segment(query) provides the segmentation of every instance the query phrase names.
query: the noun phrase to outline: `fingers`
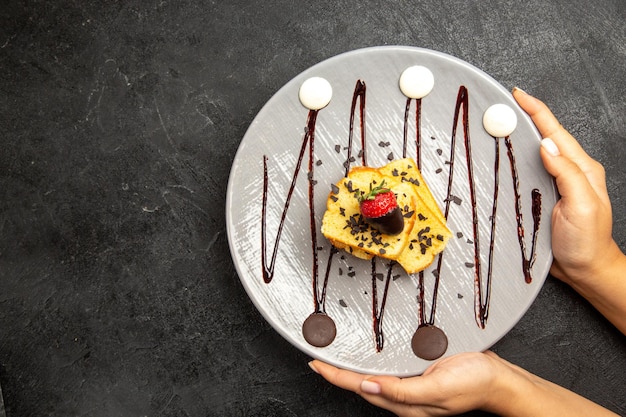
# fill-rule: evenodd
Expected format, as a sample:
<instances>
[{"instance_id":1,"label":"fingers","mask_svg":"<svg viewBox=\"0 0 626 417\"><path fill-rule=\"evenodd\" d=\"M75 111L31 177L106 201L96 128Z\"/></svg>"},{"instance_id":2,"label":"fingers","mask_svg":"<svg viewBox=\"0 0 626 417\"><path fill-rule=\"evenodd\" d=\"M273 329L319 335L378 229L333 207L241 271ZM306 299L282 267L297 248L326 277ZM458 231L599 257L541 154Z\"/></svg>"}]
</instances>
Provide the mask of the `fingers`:
<instances>
[{"instance_id":1,"label":"fingers","mask_svg":"<svg viewBox=\"0 0 626 417\"><path fill-rule=\"evenodd\" d=\"M377 376L365 375L346 370L340 369L320 361L315 360L310 363L311 368L325 379L332 384L344 389L349 390L366 397L370 400L372 396L380 395L394 403L402 404L413 403L419 403L420 398L437 394L436 390L428 384L413 383L420 378L411 378L405 379L389 376ZM411 384L410 388L406 385Z\"/></svg>"},{"instance_id":2,"label":"fingers","mask_svg":"<svg viewBox=\"0 0 626 417\"><path fill-rule=\"evenodd\" d=\"M555 179L561 197L566 199L576 206L584 207L589 200L589 196L596 193L591 185L587 175L583 172L577 164L567 158L553 152L559 152L555 145L550 138L546 138L542 142L541 156L546 169Z\"/></svg>"},{"instance_id":3,"label":"fingers","mask_svg":"<svg viewBox=\"0 0 626 417\"><path fill-rule=\"evenodd\" d=\"M531 118L543 138L551 138L557 146L561 154L575 161L585 162L591 159L579 144L559 122L548 107L540 100L526 93L522 89L515 88L513 91L513 96L520 106Z\"/></svg>"},{"instance_id":4,"label":"fingers","mask_svg":"<svg viewBox=\"0 0 626 417\"><path fill-rule=\"evenodd\" d=\"M577 176L576 181L569 179L559 170L564 167L570 168L567 172L572 173L571 167L567 164L560 162L558 157L562 156L574 163L582 173L586 182L590 183L597 195L604 199L604 195L607 194L604 170L600 164L588 155L572 135L564 129L550 110L543 102L520 89L516 88L513 91L513 96L523 110L530 116L543 138L551 139L542 143L542 158L547 170L555 177L561 176L559 190L562 194L561 186L574 187L574 184L579 185L577 181L584 179Z\"/></svg>"},{"instance_id":5,"label":"fingers","mask_svg":"<svg viewBox=\"0 0 626 417\"><path fill-rule=\"evenodd\" d=\"M523 110L529 115L543 137L549 137L554 138L560 142L574 140L566 137L570 135L558 121L547 106L541 101L518 88L514 88L512 93L515 99Z\"/></svg>"},{"instance_id":6,"label":"fingers","mask_svg":"<svg viewBox=\"0 0 626 417\"><path fill-rule=\"evenodd\" d=\"M370 403L398 414L404 406L389 400L382 394L381 383L368 380L371 376L341 369L317 360L314 360L308 364L315 372L319 374L330 383L341 388L354 392L360 395ZM387 377L395 380L399 378Z\"/></svg>"},{"instance_id":7,"label":"fingers","mask_svg":"<svg viewBox=\"0 0 626 417\"><path fill-rule=\"evenodd\" d=\"M398 378L386 376L377 376L367 380L372 383L378 384L380 388L380 395L395 404L404 405L424 405L424 399L428 399L428 402L435 402L439 399L441 392L441 387L431 384L427 378L420 377L406 378Z\"/></svg>"},{"instance_id":8,"label":"fingers","mask_svg":"<svg viewBox=\"0 0 626 417\"><path fill-rule=\"evenodd\" d=\"M344 389L357 393L361 393L361 385L364 380L367 379L367 376L353 372L337 368L333 366L317 360L315 360L309 363L311 368L325 379L332 384Z\"/></svg>"}]
</instances>

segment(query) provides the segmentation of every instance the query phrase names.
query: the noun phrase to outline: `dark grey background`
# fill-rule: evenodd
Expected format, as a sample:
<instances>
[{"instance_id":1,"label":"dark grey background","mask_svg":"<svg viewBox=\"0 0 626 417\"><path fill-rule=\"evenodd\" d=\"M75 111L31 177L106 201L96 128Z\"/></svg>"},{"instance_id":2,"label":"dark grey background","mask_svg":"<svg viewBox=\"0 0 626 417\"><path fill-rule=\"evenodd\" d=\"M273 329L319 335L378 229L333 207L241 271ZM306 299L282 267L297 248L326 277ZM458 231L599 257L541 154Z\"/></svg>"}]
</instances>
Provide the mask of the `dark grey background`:
<instances>
[{"instance_id":1,"label":"dark grey background","mask_svg":"<svg viewBox=\"0 0 626 417\"><path fill-rule=\"evenodd\" d=\"M330 386L307 367L308 358L285 342L262 318L246 296L231 262L225 228L225 194L229 169L241 139L256 113L275 91L304 69L328 57L360 47L395 44L425 47L451 54L484 70L508 88L518 86L546 101L592 156L604 164L614 211L614 236L621 248L626 248L625 101L626 4L623 0L439 1L207 1L135 0L125 1L3 1L0 8L0 378L7 416L388 416L355 395ZM626 415L626 339L568 287L550 277L526 316L493 350L508 360Z\"/></svg>"}]
</instances>

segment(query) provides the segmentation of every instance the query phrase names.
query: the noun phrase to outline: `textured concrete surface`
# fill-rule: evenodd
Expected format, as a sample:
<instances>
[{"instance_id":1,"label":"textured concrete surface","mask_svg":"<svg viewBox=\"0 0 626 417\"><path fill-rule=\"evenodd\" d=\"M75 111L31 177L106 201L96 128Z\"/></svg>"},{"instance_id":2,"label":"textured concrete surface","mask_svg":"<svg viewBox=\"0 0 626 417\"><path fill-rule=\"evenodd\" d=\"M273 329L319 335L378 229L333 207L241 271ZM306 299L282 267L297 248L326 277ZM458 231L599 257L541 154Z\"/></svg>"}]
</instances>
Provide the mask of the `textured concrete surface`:
<instances>
[{"instance_id":1,"label":"textured concrete surface","mask_svg":"<svg viewBox=\"0 0 626 417\"><path fill-rule=\"evenodd\" d=\"M0 381L7 416L388 416L353 394L331 387L308 369L306 357L282 339L261 317L245 294L232 264L226 238L224 205L229 169L240 141L255 115L276 90L304 69L330 56L366 46L401 44L429 48L454 55L481 68L508 88L519 86L546 101L592 156L604 164L614 209L614 235L623 250L626 246L626 101L624 97L626 45L626 4L623 0L441 1L236 1L161 0L97 1L7 1L0 4ZM571 289L551 277L522 321L493 348L505 358L625 415L626 339Z\"/></svg>"}]
</instances>

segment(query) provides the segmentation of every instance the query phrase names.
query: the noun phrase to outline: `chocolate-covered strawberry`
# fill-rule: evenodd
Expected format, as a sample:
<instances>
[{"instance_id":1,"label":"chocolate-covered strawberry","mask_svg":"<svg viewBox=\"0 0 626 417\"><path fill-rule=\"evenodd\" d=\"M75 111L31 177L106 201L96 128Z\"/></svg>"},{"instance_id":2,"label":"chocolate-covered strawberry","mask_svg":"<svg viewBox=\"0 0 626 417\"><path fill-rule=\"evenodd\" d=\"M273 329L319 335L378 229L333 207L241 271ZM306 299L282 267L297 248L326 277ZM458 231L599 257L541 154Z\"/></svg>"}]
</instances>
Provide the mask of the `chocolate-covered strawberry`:
<instances>
[{"instance_id":1,"label":"chocolate-covered strawberry","mask_svg":"<svg viewBox=\"0 0 626 417\"><path fill-rule=\"evenodd\" d=\"M382 233L390 235L396 235L402 232L404 225L404 219L401 211L397 203L395 194L390 189L385 187L385 181L383 180L380 185L373 188L370 183L370 189L368 193L361 193L358 198L360 207L360 211L365 221Z\"/></svg>"}]
</instances>

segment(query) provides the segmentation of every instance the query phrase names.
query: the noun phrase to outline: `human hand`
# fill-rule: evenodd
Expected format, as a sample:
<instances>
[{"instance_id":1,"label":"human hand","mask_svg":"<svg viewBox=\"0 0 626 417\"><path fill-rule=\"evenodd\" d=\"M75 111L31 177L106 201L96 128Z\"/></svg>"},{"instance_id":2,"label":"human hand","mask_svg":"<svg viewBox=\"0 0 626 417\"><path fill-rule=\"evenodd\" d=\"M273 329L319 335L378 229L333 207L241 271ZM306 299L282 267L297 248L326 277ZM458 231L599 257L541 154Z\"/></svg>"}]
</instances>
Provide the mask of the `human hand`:
<instances>
[{"instance_id":1,"label":"human hand","mask_svg":"<svg viewBox=\"0 0 626 417\"><path fill-rule=\"evenodd\" d=\"M518 103L530 116L543 137L541 155L546 170L554 176L561 198L556 204L552 214L552 246L554 257L551 273L574 287L626 334L626 280L620 279L626 266L626 258L612 238L612 216L603 166L590 157L561 125L544 103L516 88L513 94ZM479 409L503 415L525 417L537 415L552 416L615 416L615 414L570 391L533 375L490 352L482 353L461 353L436 362L420 376L404 379L388 376L371 376L340 369L316 360L310 363L311 368L336 386L355 392L371 403L403 417L446 416Z\"/></svg>"},{"instance_id":2,"label":"human hand","mask_svg":"<svg viewBox=\"0 0 626 417\"><path fill-rule=\"evenodd\" d=\"M509 417L530 417L540 415L547 417L559 417L565 415L572 417L586 417L591 415L599 417L618 417L614 413L566 389L530 373L490 352L482 353L475 352L457 354L437 361L421 375L404 379L390 376L371 376L340 369L317 360L310 362L310 367L333 385L355 392L374 405L388 410L401 417L430 417L455 415L477 409Z\"/></svg>"},{"instance_id":3,"label":"human hand","mask_svg":"<svg viewBox=\"0 0 626 417\"><path fill-rule=\"evenodd\" d=\"M316 360L310 363L312 369L336 386L355 392L374 405L388 410L400 416L412 417L423 416L442 416L453 415L476 409L495 411L499 400L506 403L511 398L501 398L500 393L505 397L501 382L515 367L491 352L484 353L462 353L440 360L425 371L423 375L404 379L390 376L370 376L340 369Z\"/></svg>"},{"instance_id":4,"label":"human hand","mask_svg":"<svg viewBox=\"0 0 626 417\"><path fill-rule=\"evenodd\" d=\"M514 89L513 95L522 108L528 113L543 137L541 155L546 170L554 176L561 198L557 203L552 214L552 245L554 260L550 273L571 285L577 286L589 279L595 279L599 270L612 263L619 250L612 237L612 211L605 181L605 174L603 166L589 156L572 136L563 127L544 103L519 89Z\"/></svg>"},{"instance_id":5,"label":"human hand","mask_svg":"<svg viewBox=\"0 0 626 417\"><path fill-rule=\"evenodd\" d=\"M577 142L563 127L544 103L519 89L514 89L513 95L523 110L529 114L542 136L541 156L546 170L554 176L561 198L555 205L552 215L552 247L554 261L550 271L552 275L567 283L587 299L608 319L626 335L626 281L623 277L626 269L626 257L612 237L612 211L605 180L605 172L603 166L588 155Z\"/></svg>"}]
</instances>

